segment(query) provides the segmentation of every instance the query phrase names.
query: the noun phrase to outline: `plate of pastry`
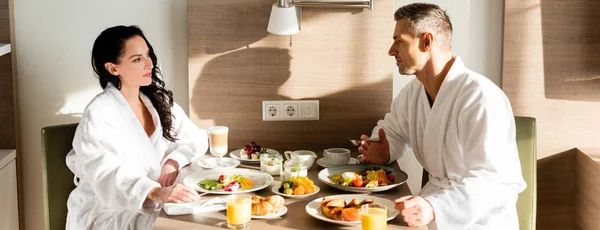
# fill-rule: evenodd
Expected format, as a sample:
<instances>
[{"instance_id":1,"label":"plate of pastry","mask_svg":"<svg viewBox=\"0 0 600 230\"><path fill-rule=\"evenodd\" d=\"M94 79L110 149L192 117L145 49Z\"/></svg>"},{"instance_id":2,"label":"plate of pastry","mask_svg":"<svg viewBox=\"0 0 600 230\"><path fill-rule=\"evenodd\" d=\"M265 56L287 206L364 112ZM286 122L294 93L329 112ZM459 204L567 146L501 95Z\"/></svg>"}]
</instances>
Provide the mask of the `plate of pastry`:
<instances>
[{"instance_id":1,"label":"plate of pastry","mask_svg":"<svg viewBox=\"0 0 600 230\"><path fill-rule=\"evenodd\" d=\"M308 203L305 208L306 212L311 216L317 219L328 222L343 225L357 225L361 224L360 217L360 213L359 215L361 205L366 204L373 204L386 207L387 211L387 221L394 219L400 212L394 208L395 204L390 200L374 196L363 194L348 194L346 195L336 195L318 198Z\"/></svg>"},{"instance_id":2,"label":"plate of pastry","mask_svg":"<svg viewBox=\"0 0 600 230\"><path fill-rule=\"evenodd\" d=\"M278 195L274 195L269 197L253 196L252 199L252 218L257 219L272 219L277 218L287 213L288 210L286 206L284 206L284 198Z\"/></svg>"}]
</instances>

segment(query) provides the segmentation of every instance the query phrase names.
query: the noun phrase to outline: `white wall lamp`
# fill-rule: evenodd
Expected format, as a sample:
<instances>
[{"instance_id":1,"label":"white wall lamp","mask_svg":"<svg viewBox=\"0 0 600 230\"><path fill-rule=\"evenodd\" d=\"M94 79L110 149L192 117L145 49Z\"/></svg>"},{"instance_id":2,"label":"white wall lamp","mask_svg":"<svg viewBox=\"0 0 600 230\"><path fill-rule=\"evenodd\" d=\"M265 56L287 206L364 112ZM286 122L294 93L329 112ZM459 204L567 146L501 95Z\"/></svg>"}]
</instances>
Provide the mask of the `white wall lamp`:
<instances>
[{"instance_id":1,"label":"white wall lamp","mask_svg":"<svg viewBox=\"0 0 600 230\"><path fill-rule=\"evenodd\" d=\"M373 0L278 0L278 2L273 4L268 24L267 31L273 34L282 35L290 35L298 33L300 31L301 11L302 7L340 8L367 8L372 11L373 7Z\"/></svg>"}]
</instances>

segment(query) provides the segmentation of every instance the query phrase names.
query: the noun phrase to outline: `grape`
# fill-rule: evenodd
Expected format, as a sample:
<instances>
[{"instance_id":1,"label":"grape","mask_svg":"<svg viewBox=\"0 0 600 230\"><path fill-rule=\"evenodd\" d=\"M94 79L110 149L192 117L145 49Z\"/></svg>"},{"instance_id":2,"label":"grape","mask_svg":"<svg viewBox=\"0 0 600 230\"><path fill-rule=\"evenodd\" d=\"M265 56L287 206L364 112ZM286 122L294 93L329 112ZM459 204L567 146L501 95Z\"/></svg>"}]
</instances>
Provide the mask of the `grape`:
<instances>
[{"instance_id":1,"label":"grape","mask_svg":"<svg viewBox=\"0 0 600 230\"><path fill-rule=\"evenodd\" d=\"M250 146L253 147L257 144L253 141L251 143L250 141Z\"/></svg>"},{"instance_id":2,"label":"grape","mask_svg":"<svg viewBox=\"0 0 600 230\"><path fill-rule=\"evenodd\" d=\"M286 189L285 190L285 194L292 195L293 194L293 190L290 188Z\"/></svg>"},{"instance_id":3,"label":"grape","mask_svg":"<svg viewBox=\"0 0 600 230\"><path fill-rule=\"evenodd\" d=\"M284 183L283 186L285 190L286 188L286 190L290 188L290 187L289 183Z\"/></svg>"}]
</instances>

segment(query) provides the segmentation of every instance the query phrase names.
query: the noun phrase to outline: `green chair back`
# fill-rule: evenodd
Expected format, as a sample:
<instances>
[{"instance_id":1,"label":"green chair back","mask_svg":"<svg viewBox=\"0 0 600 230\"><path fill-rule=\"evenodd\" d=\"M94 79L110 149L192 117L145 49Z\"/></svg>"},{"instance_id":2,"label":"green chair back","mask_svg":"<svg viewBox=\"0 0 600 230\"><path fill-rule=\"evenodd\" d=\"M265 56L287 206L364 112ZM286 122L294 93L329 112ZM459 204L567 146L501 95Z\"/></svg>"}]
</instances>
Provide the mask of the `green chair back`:
<instances>
[{"instance_id":1,"label":"green chair back","mask_svg":"<svg viewBox=\"0 0 600 230\"><path fill-rule=\"evenodd\" d=\"M66 155L72 148L72 142L78 123L73 124L69 124L45 127L41 129L42 137L42 143L44 154L43 162L44 166L43 181L45 190L43 191L44 195L44 218L46 230L65 230L65 225L67 213L67 200L70 193L75 187L73 180L74 176L66 165L65 160Z\"/></svg>"},{"instance_id":2,"label":"green chair back","mask_svg":"<svg viewBox=\"0 0 600 230\"><path fill-rule=\"evenodd\" d=\"M536 122L535 118L527 117L515 117L516 127L516 137L520 160L523 177L528 187L521 193L519 195L517 203L517 211L521 230L530 230L535 229L536 225L537 186L537 172L536 133Z\"/></svg>"}]
</instances>

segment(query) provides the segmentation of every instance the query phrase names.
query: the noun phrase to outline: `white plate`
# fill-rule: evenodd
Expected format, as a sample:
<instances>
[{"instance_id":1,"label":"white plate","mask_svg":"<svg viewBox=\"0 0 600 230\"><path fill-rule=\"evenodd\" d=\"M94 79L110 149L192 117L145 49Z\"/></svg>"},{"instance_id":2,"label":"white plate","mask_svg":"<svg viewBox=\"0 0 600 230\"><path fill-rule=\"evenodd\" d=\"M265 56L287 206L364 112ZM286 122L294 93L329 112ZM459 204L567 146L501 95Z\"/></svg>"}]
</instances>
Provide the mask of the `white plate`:
<instances>
[{"instance_id":1,"label":"white plate","mask_svg":"<svg viewBox=\"0 0 600 230\"><path fill-rule=\"evenodd\" d=\"M404 172L391 167L386 166L368 165L342 165L323 169L319 172L318 177L319 180L328 185L335 188L346 191L364 193L376 192L385 191L396 187L406 182L408 178L407 174ZM345 172L354 172L358 173L362 171L369 166L373 166L381 168L386 170L391 171L395 178L394 184L390 185L369 188L363 187L344 186L330 181L331 177L335 174L341 174Z\"/></svg>"},{"instance_id":2,"label":"white plate","mask_svg":"<svg viewBox=\"0 0 600 230\"><path fill-rule=\"evenodd\" d=\"M183 184L189 186L199 192L205 193L220 194L227 194L244 193L256 191L260 190L267 187L273 183L273 177L267 173L255 170L247 169L229 168L227 169L221 169L205 170L196 172L189 175L184 178ZM230 176L234 174L239 174L245 177L250 179L254 183L254 187L250 189L239 189L236 191L223 191L222 189L208 190L201 187L196 183L205 180L217 180L220 175Z\"/></svg>"},{"instance_id":3,"label":"white plate","mask_svg":"<svg viewBox=\"0 0 600 230\"><path fill-rule=\"evenodd\" d=\"M231 152L230 152L229 156L234 159L236 159L242 162L247 163L260 163L260 160L258 159L252 160L254 159L241 159L240 154L243 150L245 153L245 150L243 149L238 149ZM267 153L269 154L273 154L282 155L277 151L272 149L268 149L267 147Z\"/></svg>"},{"instance_id":4,"label":"white plate","mask_svg":"<svg viewBox=\"0 0 600 230\"><path fill-rule=\"evenodd\" d=\"M387 221L394 219L400 212L394 208L395 204L391 201L386 199L374 196L370 196L365 194L349 194L347 195L338 195L328 196L325 198L338 199L345 199L347 203L356 197L359 201L366 199L374 199L374 204L383 205L387 207L388 213ZM361 224L361 221L355 221L351 222L347 221L334 220L326 217L321 213L320 207L320 203L323 199L323 196L308 203L305 208L306 212L313 217L317 219L332 223L343 225L356 225Z\"/></svg>"},{"instance_id":5,"label":"white plate","mask_svg":"<svg viewBox=\"0 0 600 230\"><path fill-rule=\"evenodd\" d=\"M197 161L197 165L205 169L227 168L233 168L237 167L240 163L240 161L236 159L224 157L225 158L207 158L201 159ZM220 162L221 165L217 165L217 162Z\"/></svg>"},{"instance_id":6,"label":"white plate","mask_svg":"<svg viewBox=\"0 0 600 230\"><path fill-rule=\"evenodd\" d=\"M281 182L277 182L273 184L272 188L272 192L276 194L284 197L293 198L297 198L299 199L304 198L317 194L320 190L320 188L319 187L315 185L315 192L311 193L312 194L298 195L289 195L284 193L280 193L278 190L281 186Z\"/></svg>"},{"instance_id":7,"label":"white plate","mask_svg":"<svg viewBox=\"0 0 600 230\"><path fill-rule=\"evenodd\" d=\"M327 159L323 157L317 160L317 164L324 168L326 168L341 165L339 164L330 164L327 160ZM361 162L356 158L351 157L348 163L346 164L358 164Z\"/></svg>"},{"instance_id":8,"label":"white plate","mask_svg":"<svg viewBox=\"0 0 600 230\"><path fill-rule=\"evenodd\" d=\"M257 219L273 219L281 216L287 213L288 209L286 206L282 206L277 213L272 213L262 216L256 215L252 215L252 218Z\"/></svg>"}]
</instances>

